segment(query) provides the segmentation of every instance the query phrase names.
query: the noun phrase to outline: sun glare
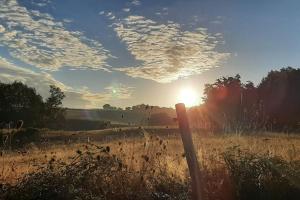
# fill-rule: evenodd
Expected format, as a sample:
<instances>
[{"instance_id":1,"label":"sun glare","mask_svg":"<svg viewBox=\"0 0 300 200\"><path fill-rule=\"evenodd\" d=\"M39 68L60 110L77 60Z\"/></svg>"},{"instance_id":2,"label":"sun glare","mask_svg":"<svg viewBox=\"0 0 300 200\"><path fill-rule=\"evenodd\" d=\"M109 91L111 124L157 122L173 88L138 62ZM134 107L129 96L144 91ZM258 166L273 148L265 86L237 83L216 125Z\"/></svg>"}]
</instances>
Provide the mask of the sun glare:
<instances>
[{"instance_id":1,"label":"sun glare","mask_svg":"<svg viewBox=\"0 0 300 200\"><path fill-rule=\"evenodd\" d=\"M200 102L200 96L194 89L190 88L183 88L180 92L179 97L178 99L180 103L184 103L187 107L191 107L199 104Z\"/></svg>"}]
</instances>

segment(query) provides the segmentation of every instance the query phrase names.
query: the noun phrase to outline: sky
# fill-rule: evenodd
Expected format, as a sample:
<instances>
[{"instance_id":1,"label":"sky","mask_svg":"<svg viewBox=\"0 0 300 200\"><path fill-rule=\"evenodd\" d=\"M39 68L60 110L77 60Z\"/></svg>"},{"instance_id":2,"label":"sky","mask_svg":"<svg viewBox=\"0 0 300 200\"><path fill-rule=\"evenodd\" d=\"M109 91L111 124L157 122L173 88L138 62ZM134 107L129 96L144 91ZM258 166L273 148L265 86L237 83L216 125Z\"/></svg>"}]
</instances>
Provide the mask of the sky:
<instances>
[{"instance_id":1,"label":"sky","mask_svg":"<svg viewBox=\"0 0 300 200\"><path fill-rule=\"evenodd\" d=\"M288 66L298 67L300 62L300 13L300 0L254 0L250 1L218 0L57 0L0 0L0 81L5 83L20 81L36 89L45 99L48 95L49 85L54 84L62 89L66 95L64 106L72 108L98 108L107 103L120 107L130 106L142 103L169 107L173 107L178 101L178 95L183 88L193 88L201 97L205 83L213 83L218 77L240 74L243 81L251 80L257 85L268 71Z\"/></svg>"}]
</instances>

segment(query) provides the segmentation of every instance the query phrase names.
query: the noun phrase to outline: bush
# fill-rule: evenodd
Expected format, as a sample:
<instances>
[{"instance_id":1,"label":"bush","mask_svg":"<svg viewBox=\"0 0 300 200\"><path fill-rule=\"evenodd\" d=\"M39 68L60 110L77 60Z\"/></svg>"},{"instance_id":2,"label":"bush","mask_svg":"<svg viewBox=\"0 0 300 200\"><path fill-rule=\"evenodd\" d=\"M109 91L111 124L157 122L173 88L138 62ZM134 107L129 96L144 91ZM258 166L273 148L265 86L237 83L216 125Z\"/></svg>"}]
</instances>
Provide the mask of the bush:
<instances>
[{"instance_id":1,"label":"bush","mask_svg":"<svg viewBox=\"0 0 300 200\"><path fill-rule=\"evenodd\" d=\"M10 133L6 132L0 130L0 147L4 148L2 149L9 148L22 148L26 146L27 144L34 143L36 144L40 142L41 138L41 132L39 129L31 128L25 128L27 129L23 129L16 131L14 131ZM11 141L11 145L10 142L10 137L12 137Z\"/></svg>"},{"instance_id":2,"label":"bush","mask_svg":"<svg viewBox=\"0 0 300 200\"><path fill-rule=\"evenodd\" d=\"M39 129L31 128L27 128L17 131L14 135L12 141L12 146L15 148L21 148L28 144L33 143L39 143L41 139L41 133Z\"/></svg>"},{"instance_id":3,"label":"bush","mask_svg":"<svg viewBox=\"0 0 300 200\"><path fill-rule=\"evenodd\" d=\"M288 162L278 157L266 155L255 155L251 154L246 151L241 151L239 148L235 147L230 149L224 154L224 158L235 185L237 199L246 200L254 200L252 199L261 200L295 200L300 198L300 161L294 161Z\"/></svg>"}]
</instances>

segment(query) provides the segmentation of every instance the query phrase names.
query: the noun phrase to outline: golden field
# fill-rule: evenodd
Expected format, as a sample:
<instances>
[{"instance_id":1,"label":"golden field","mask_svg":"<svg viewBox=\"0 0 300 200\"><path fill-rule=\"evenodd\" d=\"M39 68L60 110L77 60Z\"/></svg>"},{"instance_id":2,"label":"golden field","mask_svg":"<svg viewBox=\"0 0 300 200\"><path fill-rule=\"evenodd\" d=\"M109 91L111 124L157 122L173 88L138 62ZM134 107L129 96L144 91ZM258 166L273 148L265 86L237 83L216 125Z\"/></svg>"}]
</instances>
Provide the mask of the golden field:
<instances>
[{"instance_id":1,"label":"golden field","mask_svg":"<svg viewBox=\"0 0 300 200\"><path fill-rule=\"evenodd\" d=\"M24 149L16 150L11 152L7 151L2 151L0 163L0 182L13 185L21 181L25 175L42 170L54 160L68 164L72 162L78 154L84 154L84 152L88 152L95 147L104 147L112 156L122 160L127 169L137 172L143 177L147 177L156 176L159 172L167 173L183 184L189 185L189 176L188 172L182 144L179 134L171 134L159 136L159 133L153 134L144 130L138 137L130 137L122 134L122 130L115 130L119 136L117 137L108 137L100 139L95 136L95 132L88 132L79 140L71 141L68 137L74 137L75 133L57 132L54 133L48 132L43 133L48 137L61 135L65 138L64 143L53 143L49 140L41 145L30 144ZM296 135L270 134L267 133L258 135L248 136L233 135L219 136L204 136L200 133L194 132L194 144L198 157L204 179L208 199L230 199L235 196L234 185L227 166L224 160L224 153L230 149L238 149L238 151L244 151L257 156L278 157L288 163L298 161L300 161L300 137Z\"/></svg>"}]
</instances>

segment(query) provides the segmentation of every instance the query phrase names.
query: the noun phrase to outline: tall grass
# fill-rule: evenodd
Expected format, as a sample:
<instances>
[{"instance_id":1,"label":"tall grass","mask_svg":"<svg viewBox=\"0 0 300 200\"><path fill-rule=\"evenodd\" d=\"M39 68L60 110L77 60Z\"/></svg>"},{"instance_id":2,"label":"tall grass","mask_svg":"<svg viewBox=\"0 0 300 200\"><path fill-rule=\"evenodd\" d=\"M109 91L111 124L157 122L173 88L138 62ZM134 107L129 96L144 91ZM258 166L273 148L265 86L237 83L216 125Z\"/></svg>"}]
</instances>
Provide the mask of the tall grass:
<instances>
[{"instance_id":1,"label":"tall grass","mask_svg":"<svg viewBox=\"0 0 300 200\"><path fill-rule=\"evenodd\" d=\"M235 188L237 199L246 200L256 199L267 200L279 200L284 199L286 200L299 199L300 195L300 160L292 160L288 162L284 160L280 157L268 154L262 155L252 154L246 151L248 150L241 151L238 147L233 147L224 153L224 159L232 177Z\"/></svg>"},{"instance_id":2,"label":"tall grass","mask_svg":"<svg viewBox=\"0 0 300 200\"><path fill-rule=\"evenodd\" d=\"M7 153L1 156L0 176L1 186L0 199L112 199L190 199L190 184L185 157L180 138L173 135L160 137L150 134L143 138L122 138L105 143L98 142L63 145L56 145L27 149L25 153L19 151ZM225 136L195 137L195 145L197 150L202 172L204 176L204 193L205 199L299 199L299 179L300 141L298 136L268 135L263 136Z\"/></svg>"}]
</instances>

